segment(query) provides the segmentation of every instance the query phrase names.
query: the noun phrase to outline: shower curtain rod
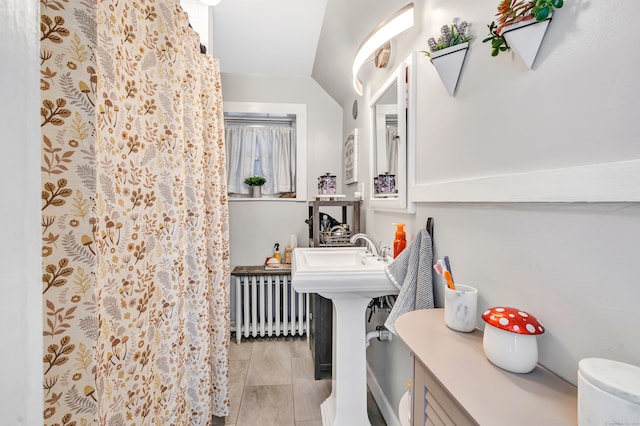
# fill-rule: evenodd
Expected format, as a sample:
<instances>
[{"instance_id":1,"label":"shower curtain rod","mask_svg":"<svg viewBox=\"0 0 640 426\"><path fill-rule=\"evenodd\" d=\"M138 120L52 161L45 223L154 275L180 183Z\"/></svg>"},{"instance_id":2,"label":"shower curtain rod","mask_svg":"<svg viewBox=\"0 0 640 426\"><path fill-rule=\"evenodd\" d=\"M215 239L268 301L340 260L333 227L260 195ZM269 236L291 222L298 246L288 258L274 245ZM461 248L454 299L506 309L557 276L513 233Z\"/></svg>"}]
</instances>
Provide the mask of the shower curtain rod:
<instances>
[{"instance_id":1,"label":"shower curtain rod","mask_svg":"<svg viewBox=\"0 0 640 426\"><path fill-rule=\"evenodd\" d=\"M271 124L269 125L280 124L290 126L294 124L294 119L278 118L262 118L258 119L249 117L244 118L238 117L232 118L225 118L224 121L226 125L230 124L243 125L245 126Z\"/></svg>"}]
</instances>

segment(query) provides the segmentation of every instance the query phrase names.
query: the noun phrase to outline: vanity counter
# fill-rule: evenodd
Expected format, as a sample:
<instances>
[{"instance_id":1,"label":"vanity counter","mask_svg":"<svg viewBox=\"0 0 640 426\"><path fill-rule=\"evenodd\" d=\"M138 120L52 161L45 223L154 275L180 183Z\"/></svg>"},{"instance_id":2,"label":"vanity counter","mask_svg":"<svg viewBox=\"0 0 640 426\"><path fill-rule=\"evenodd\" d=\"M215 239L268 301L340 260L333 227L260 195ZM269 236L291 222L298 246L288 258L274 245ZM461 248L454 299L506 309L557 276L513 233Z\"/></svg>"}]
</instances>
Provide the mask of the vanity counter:
<instances>
[{"instance_id":1,"label":"vanity counter","mask_svg":"<svg viewBox=\"0 0 640 426\"><path fill-rule=\"evenodd\" d=\"M469 333L456 332L445 325L443 309L428 309L406 313L396 320L396 331L410 349L414 358L413 401L423 400L420 388L425 387L424 400L427 401L427 384L420 384L420 368L432 381L432 386L444 388L433 392L438 399L438 392L454 406L453 410L442 404L445 412L460 411L469 424L490 425L577 425L577 388L538 364L531 373L519 374L506 371L492 364L485 356L482 344L482 333L479 329ZM422 412L425 418L430 414L426 402L424 407L413 408L414 425L424 423L416 417ZM458 425L453 414L453 423Z\"/></svg>"}]
</instances>

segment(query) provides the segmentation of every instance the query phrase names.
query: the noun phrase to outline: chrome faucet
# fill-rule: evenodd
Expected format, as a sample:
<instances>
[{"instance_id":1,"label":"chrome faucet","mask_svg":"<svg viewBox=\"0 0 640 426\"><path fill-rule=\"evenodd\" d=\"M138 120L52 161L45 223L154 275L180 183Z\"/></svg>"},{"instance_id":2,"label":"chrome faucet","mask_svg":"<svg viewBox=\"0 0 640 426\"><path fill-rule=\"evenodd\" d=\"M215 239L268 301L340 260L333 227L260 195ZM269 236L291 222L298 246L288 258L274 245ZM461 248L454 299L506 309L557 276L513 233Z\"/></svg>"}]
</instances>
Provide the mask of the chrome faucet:
<instances>
[{"instance_id":1,"label":"chrome faucet","mask_svg":"<svg viewBox=\"0 0 640 426\"><path fill-rule=\"evenodd\" d=\"M380 253L380 248L378 244L370 237L366 234L362 233L357 233L350 237L350 244L354 244L361 239L365 241L367 245L367 251L374 255L374 256L379 257Z\"/></svg>"}]
</instances>

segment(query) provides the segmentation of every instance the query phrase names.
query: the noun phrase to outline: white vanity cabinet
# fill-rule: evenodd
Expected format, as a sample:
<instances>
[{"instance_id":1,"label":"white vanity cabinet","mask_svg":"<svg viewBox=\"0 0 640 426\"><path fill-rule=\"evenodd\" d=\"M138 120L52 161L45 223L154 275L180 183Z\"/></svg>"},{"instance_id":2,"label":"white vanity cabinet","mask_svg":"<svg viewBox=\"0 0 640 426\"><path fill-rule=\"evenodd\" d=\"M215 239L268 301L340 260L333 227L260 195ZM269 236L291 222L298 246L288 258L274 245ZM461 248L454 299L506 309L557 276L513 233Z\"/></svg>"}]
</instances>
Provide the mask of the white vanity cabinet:
<instances>
[{"instance_id":1,"label":"white vanity cabinet","mask_svg":"<svg viewBox=\"0 0 640 426\"><path fill-rule=\"evenodd\" d=\"M411 351L412 368L411 425L452 425L456 426L477 425L506 426L577 425L577 388L539 365L530 373L524 374L511 373L495 366L486 358L482 346L482 331L476 330L471 333L456 332L445 326L443 309L429 309L410 312L401 316L396 322L396 330Z\"/></svg>"}]
</instances>

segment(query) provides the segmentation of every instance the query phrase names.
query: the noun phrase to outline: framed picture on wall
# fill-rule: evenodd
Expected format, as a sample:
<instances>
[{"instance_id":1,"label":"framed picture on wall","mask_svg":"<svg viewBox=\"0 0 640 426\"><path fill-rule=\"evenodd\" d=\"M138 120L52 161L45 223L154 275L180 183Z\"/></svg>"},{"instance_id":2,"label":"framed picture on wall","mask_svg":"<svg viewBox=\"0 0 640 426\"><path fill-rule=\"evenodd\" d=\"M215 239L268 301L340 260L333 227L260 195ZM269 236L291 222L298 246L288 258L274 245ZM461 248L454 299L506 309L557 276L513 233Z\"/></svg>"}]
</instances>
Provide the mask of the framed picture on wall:
<instances>
[{"instance_id":1,"label":"framed picture on wall","mask_svg":"<svg viewBox=\"0 0 640 426\"><path fill-rule=\"evenodd\" d=\"M345 175L344 182L346 184L356 183L358 179L358 129L354 128L353 132L348 135L345 141L343 149L344 157L344 171Z\"/></svg>"}]
</instances>

